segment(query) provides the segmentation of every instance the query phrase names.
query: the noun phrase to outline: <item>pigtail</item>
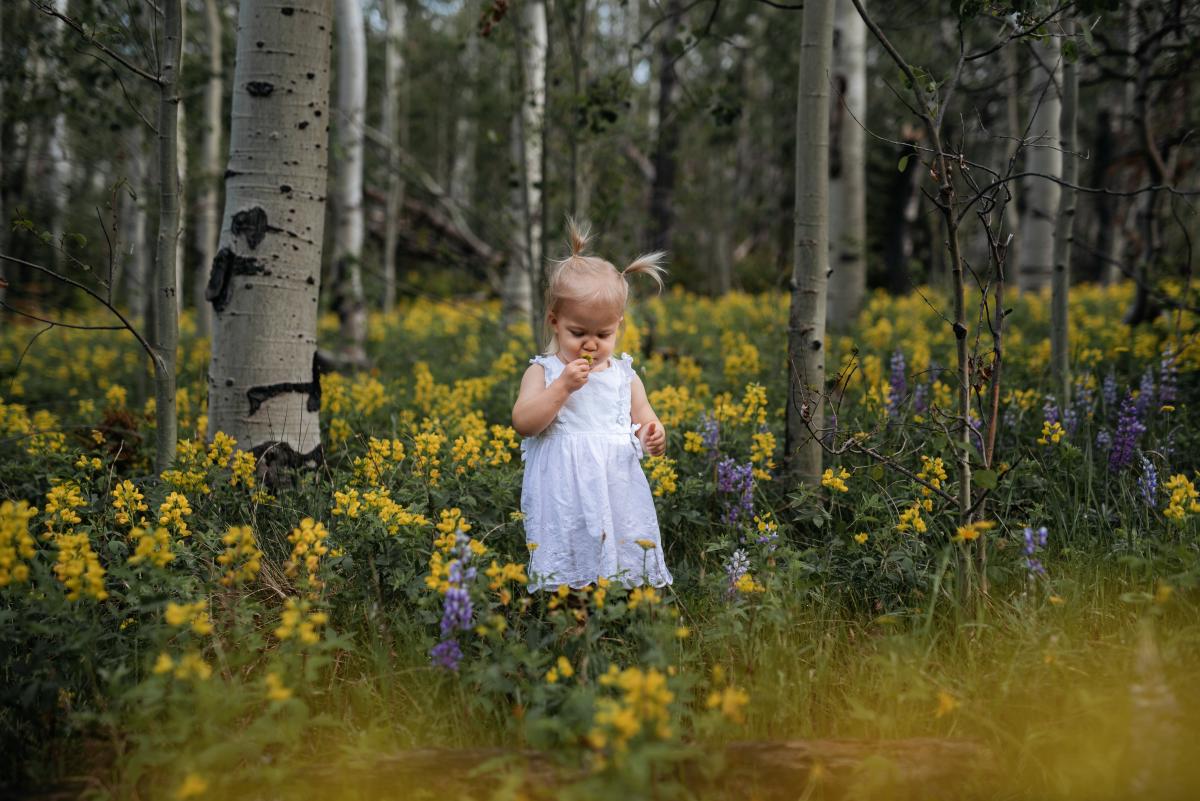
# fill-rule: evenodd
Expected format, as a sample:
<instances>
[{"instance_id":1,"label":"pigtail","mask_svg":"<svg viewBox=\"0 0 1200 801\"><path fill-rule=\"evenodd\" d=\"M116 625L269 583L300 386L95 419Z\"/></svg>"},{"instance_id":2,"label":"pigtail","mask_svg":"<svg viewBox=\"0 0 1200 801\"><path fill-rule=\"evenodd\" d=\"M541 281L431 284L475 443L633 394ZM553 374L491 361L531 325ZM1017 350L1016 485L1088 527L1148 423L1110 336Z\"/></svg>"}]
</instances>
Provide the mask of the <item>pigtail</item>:
<instances>
[{"instance_id":1,"label":"pigtail","mask_svg":"<svg viewBox=\"0 0 1200 801\"><path fill-rule=\"evenodd\" d=\"M575 219L568 215L566 219L568 242L571 252L571 258L581 257L591 237L590 226L585 223L581 226Z\"/></svg>"},{"instance_id":2,"label":"pigtail","mask_svg":"<svg viewBox=\"0 0 1200 801\"><path fill-rule=\"evenodd\" d=\"M661 265L667 254L663 251L658 251L641 255L621 271L621 276L627 280L630 274L647 274L657 285L660 293L665 289L663 277L668 271Z\"/></svg>"}]
</instances>

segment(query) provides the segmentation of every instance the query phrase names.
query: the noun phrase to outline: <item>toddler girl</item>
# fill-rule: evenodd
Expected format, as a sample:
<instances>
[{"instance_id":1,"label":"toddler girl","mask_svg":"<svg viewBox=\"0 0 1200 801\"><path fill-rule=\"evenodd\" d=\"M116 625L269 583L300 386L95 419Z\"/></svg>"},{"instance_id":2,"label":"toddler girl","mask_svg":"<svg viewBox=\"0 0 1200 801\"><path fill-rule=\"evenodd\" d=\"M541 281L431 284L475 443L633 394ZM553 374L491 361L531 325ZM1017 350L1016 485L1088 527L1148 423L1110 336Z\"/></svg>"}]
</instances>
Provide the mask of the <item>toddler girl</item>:
<instances>
[{"instance_id":1,"label":"toddler girl","mask_svg":"<svg viewBox=\"0 0 1200 801\"><path fill-rule=\"evenodd\" d=\"M641 256L621 271L601 258L582 255L589 236L567 221L572 255L553 266L545 296L547 351L529 361L512 414L513 428L524 437L521 448L525 466L521 504L530 551L529 591L566 584L578 589L601 577L619 580L627 586L671 584L672 578L664 562L656 513L649 485L639 463L644 450L654 456L665 453L666 431L649 404L646 391L627 354L612 358L628 296L627 275L645 273L662 288L662 252Z\"/></svg>"}]
</instances>

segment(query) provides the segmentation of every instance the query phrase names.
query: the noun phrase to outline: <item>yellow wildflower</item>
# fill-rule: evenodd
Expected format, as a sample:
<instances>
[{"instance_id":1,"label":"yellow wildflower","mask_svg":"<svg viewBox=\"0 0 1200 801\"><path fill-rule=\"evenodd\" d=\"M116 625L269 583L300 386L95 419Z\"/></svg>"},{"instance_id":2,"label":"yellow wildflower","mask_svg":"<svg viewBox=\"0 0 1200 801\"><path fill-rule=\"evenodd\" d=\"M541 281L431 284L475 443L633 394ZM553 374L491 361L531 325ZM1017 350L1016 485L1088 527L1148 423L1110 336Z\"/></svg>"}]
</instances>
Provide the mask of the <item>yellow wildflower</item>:
<instances>
[{"instance_id":1,"label":"yellow wildflower","mask_svg":"<svg viewBox=\"0 0 1200 801\"><path fill-rule=\"evenodd\" d=\"M844 468L839 468L838 473L835 474L833 468L827 468L823 473L821 481L821 485L843 493L848 492L848 487L845 481L852 475Z\"/></svg>"}]
</instances>

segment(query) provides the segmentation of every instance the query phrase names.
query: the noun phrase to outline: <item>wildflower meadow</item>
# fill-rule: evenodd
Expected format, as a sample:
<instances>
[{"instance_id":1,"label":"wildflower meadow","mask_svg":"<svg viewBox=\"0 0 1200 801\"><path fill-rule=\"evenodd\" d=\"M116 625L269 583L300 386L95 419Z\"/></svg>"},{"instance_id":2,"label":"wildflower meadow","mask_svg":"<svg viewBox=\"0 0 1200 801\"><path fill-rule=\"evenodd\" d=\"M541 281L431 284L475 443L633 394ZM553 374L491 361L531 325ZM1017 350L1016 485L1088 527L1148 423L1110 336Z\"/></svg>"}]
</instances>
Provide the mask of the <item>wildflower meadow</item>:
<instances>
[{"instance_id":1,"label":"wildflower meadow","mask_svg":"<svg viewBox=\"0 0 1200 801\"><path fill-rule=\"evenodd\" d=\"M1113 323L1133 289L1118 285L1072 291L1074 393L1065 404L1048 391L1047 295L1025 294L1013 302L992 468L974 477L989 493L975 524L957 525L952 447L942 416L951 407L952 332L938 321L939 290L870 297L854 328L830 338L829 371L840 374L821 487L788 489L783 480L786 295L733 293L716 300L676 291L637 306L621 334L669 435L666 455L644 459L675 584L657 589L608 581L532 594L519 500L523 460L509 414L532 347L528 327L501 328L497 302L413 300L368 319L369 370L320 375L321 468L271 472L223 432L206 441L208 344L183 317L177 403L180 440L174 464L154 474L154 392L135 343L119 334L56 328L35 339L36 323L7 325L0 348L0 772L16 786L101 798L1185 798L1200 789L1193 744L1200 735L1199 492L1200 331L1195 314L1178 310L1131 330ZM337 319L322 318L321 339L336 338ZM990 435L977 414L973 448Z\"/></svg>"}]
</instances>

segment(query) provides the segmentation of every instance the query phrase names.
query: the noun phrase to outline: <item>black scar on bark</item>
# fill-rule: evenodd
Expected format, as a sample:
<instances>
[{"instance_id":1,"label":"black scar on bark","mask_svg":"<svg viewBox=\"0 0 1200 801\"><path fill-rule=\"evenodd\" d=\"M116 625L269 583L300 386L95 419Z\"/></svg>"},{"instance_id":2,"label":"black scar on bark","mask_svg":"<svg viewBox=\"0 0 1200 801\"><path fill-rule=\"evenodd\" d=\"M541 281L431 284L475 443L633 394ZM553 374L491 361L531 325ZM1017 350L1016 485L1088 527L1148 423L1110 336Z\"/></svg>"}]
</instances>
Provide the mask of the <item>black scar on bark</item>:
<instances>
[{"instance_id":1,"label":"black scar on bark","mask_svg":"<svg viewBox=\"0 0 1200 801\"><path fill-rule=\"evenodd\" d=\"M282 489L297 487L297 472L301 469L310 470L319 467L323 462L323 447L319 442L309 453L299 453L290 444L282 442L265 442L257 445L250 450L256 461L256 469L262 478L262 482L267 490L276 494Z\"/></svg>"},{"instance_id":2,"label":"black scar on bark","mask_svg":"<svg viewBox=\"0 0 1200 801\"><path fill-rule=\"evenodd\" d=\"M289 393L302 393L308 396L306 408L310 412L319 412L321 402L320 367L317 355L314 351L312 366L312 380L308 382L283 382L271 385L253 387L247 390L247 397L249 404L249 415L253 416L265 401L277 395Z\"/></svg>"},{"instance_id":3,"label":"black scar on bark","mask_svg":"<svg viewBox=\"0 0 1200 801\"><path fill-rule=\"evenodd\" d=\"M282 15L287 16L292 16L294 13L294 7L286 6L281 8Z\"/></svg>"},{"instance_id":4,"label":"black scar on bark","mask_svg":"<svg viewBox=\"0 0 1200 801\"><path fill-rule=\"evenodd\" d=\"M205 299L211 302L215 311L220 312L226 308L229 302L232 286L232 280L234 275L251 275L262 274L263 268L255 258L239 256L227 247L221 249L214 258L211 273L205 292Z\"/></svg>"},{"instance_id":5,"label":"black scar on bark","mask_svg":"<svg viewBox=\"0 0 1200 801\"><path fill-rule=\"evenodd\" d=\"M274 86L270 82L258 81L252 81L247 83L245 88L251 96L260 97L265 97L270 95L274 91Z\"/></svg>"},{"instance_id":6,"label":"black scar on bark","mask_svg":"<svg viewBox=\"0 0 1200 801\"><path fill-rule=\"evenodd\" d=\"M231 225L231 231L234 236L244 236L246 243L251 250L255 249L260 244L269 228L266 212L259 206L234 213Z\"/></svg>"}]
</instances>

